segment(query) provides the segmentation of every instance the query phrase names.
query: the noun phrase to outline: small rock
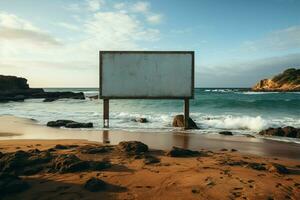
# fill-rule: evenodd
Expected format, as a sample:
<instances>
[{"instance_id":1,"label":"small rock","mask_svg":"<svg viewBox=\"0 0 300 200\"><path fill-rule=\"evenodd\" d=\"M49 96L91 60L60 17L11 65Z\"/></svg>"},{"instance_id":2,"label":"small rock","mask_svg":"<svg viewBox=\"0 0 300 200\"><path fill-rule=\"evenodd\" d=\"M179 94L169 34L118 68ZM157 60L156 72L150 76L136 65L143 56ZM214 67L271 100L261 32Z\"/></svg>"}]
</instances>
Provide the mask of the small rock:
<instances>
[{"instance_id":1,"label":"small rock","mask_svg":"<svg viewBox=\"0 0 300 200\"><path fill-rule=\"evenodd\" d=\"M192 188L191 192L195 194L196 194L200 193L200 189L195 187L193 188Z\"/></svg>"},{"instance_id":2,"label":"small rock","mask_svg":"<svg viewBox=\"0 0 300 200\"><path fill-rule=\"evenodd\" d=\"M245 136L249 138L255 138L255 136L250 134L242 134Z\"/></svg>"},{"instance_id":3,"label":"small rock","mask_svg":"<svg viewBox=\"0 0 300 200\"><path fill-rule=\"evenodd\" d=\"M160 161L160 159L154 156L149 155L145 156L144 163L144 164L148 165L146 164L152 164L161 162Z\"/></svg>"},{"instance_id":4,"label":"small rock","mask_svg":"<svg viewBox=\"0 0 300 200\"><path fill-rule=\"evenodd\" d=\"M289 172L289 170L283 165L276 163L272 163L268 170L270 172L276 172L282 174L288 174Z\"/></svg>"},{"instance_id":5,"label":"small rock","mask_svg":"<svg viewBox=\"0 0 300 200\"><path fill-rule=\"evenodd\" d=\"M221 148L223 149L220 149L220 151L227 151L229 150L225 148Z\"/></svg>"},{"instance_id":6,"label":"small rock","mask_svg":"<svg viewBox=\"0 0 300 200\"><path fill-rule=\"evenodd\" d=\"M91 192L94 192L101 191L106 189L106 185L107 185L105 182L100 179L96 178L95 179L94 177L90 179L85 183L84 188Z\"/></svg>"},{"instance_id":7,"label":"small rock","mask_svg":"<svg viewBox=\"0 0 300 200\"><path fill-rule=\"evenodd\" d=\"M239 150L233 149L231 149L231 152L235 152Z\"/></svg>"},{"instance_id":8,"label":"small rock","mask_svg":"<svg viewBox=\"0 0 300 200\"><path fill-rule=\"evenodd\" d=\"M202 154L198 151L194 151L187 149L185 149L177 147L173 147L168 153L167 151L167 155L171 157L190 157L199 156Z\"/></svg>"},{"instance_id":9,"label":"small rock","mask_svg":"<svg viewBox=\"0 0 300 200\"><path fill-rule=\"evenodd\" d=\"M148 146L145 144L141 142L137 141L123 141L118 144L118 146L121 150L121 151L125 152L129 154L139 154L144 153L148 151Z\"/></svg>"},{"instance_id":10,"label":"small rock","mask_svg":"<svg viewBox=\"0 0 300 200\"><path fill-rule=\"evenodd\" d=\"M57 149L62 150L68 149L68 147L64 145L58 144L53 148Z\"/></svg>"},{"instance_id":11,"label":"small rock","mask_svg":"<svg viewBox=\"0 0 300 200\"><path fill-rule=\"evenodd\" d=\"M257 170L266 170L265 164L263 163L248 163L247 167Z\"/></svg>"},{"instance_id":12,"label":"small rock","mask_svg":"<svg viewBox=\"0 0 300 200\"><path fill-rule=\"evenodd\" d=\"M234 134L232 132L228 131L223 131L219 132L219 134L228 136L232 136Z\"/></svg>"},{"instance_id":13,"label":"small rock","mask_svg":"<svg viewBox=\"0 0 300 200\"><path fill-rule=\"evenodd\" d=\"M136 119L132 119L132 121L142 123L146 123L149 121L145 118L134 118Z\"/></svg>"}]
</instances>

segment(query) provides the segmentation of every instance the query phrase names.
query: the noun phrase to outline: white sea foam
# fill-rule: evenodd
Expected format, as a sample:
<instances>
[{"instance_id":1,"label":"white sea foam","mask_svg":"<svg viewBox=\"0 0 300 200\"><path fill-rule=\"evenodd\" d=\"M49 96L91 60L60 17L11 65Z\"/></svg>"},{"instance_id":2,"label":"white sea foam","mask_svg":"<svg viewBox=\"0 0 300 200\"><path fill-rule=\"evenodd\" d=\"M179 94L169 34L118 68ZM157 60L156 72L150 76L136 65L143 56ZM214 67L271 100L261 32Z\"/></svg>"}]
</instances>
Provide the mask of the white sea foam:
<instances>
[{"instance_id":1,"label":"white sea foam","mask_svg":"<svg viewBox=\"0 0 300 200\"><path fill-rule=\"evenodd\" d=\"M221 129L228 129L239 130L237 129L246 130L259 131L263 129L268 127L268 123L267 120L262 119L260 116L254 117L245 116L239 117L226 116L225 118L222 118L216 119L207 120L203 123L205 124L209 127L211 127Z\"/></svg>"}]
</instances>

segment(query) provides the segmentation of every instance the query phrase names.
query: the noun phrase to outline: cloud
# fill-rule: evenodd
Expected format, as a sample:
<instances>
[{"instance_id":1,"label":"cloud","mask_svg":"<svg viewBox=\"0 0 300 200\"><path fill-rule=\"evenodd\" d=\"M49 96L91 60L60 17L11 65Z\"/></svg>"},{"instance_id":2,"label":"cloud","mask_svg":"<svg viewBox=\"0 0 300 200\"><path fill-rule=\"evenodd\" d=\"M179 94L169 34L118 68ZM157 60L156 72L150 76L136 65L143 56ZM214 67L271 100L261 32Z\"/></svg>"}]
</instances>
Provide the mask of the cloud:
<instances>
[{"instance_id":1,"label":"cloud","mask_svg":"<svg viewBox=\"0 0 300 200\"><path fill-rule=\"evenodd\" d=\"M150 5L148 2L142 1L138 1L140 2L137 2L133 4L131 10L132 8L132 11L136 12L145 13L149 11Z\"/></svg>"},{"instance_id":2,"label":"cloud","mask_svg":"<svg viewBox=\"0 0 300 200\"><path fill-rule=\"evenodd\" d=\"M75 25L63 22L60 22L55 25L57 25L64 28L75 31L79 30L79 27Z\"/></svg>"},{"instance_id":3,"label":"cloud","mask_svg":"<svg viewBox=\"0 0 300 200\"><path fill-rule=\"evenodd\" d=\"M29 30L23 29L17 29L5 27L0 27L0 39L13 40L27 40L37 45L62 45L61 43L51 36L47 34L40 32Z\"/></svg>"},{"instance_id":4,"label":"cloud","mask_svg":"<svg viewBox=\"0 0 300 200\"><path fill-rule=\"evenodd\" d=\"M115 3L113 7L116 9L124 9L126 6L126 4L122 2L118 3Z\"/></svg>"},{"instance_id":5,"label":"cloud","mask_svg":"<svg viewBox=\"0 0 300 200\"><path fill-rule=\"evenodd\" d=\"M274 31L270 33L263 38L259 40L253 41L245 41L242 48L246 50L251 52L255 51L268 50L280 51L294 49L300 48L300 27L299 25L297 26L292 26L285 29Z\"/></svg>"},{"instance_id":6,"label":"cloud","mask_svg":"<svg viewBox=\"0 0 300 200\"><path fill-rule=\"evenodd\" d=\"M134 49L138 48L137 41L154 41L159 39L159 30L155 29L151 29L144 27L142 23L137 19L135 17L128 14L117 12L99 12L94 14L92 18L85 24L86 31L92 39L93 44L103 48L116 49L120 48L123 49Z\"/></svg>"},{"instance_id":7,"label":"cloud","mask_svg":"<svg viewBox=\"0 0 300 200\"><path fill-rule=\"evenodd\" d=\"M105 1L103 0L87 0L86 3L87 1L87 6L88 10L92 11L96 11L100 9L105 3Z\"/></svg>"},{"instance_id":8,"label":"cloud","mask_svg":"<svg viewBox=\"0 0 300 200\"><path fill-rule=\"evenodd\" d=\"M41 48L39 49L41 50L48 47L53 47L60 46L63 44L54 37L38 28L28 21L21 18L15 15L3 12L0 12L0 58L11 57L16 56L20 54L26 54L33 49Z\"/></svg>"},{"instance_id":9,"label":"cloud","mask_svg":"<svg viewBox=\"0 0 300 200\"><path fill-rule=\"evenodd\" d=\"M157 24L161 23L162 19L163 19L163 15L159 14L152 14L148 16L146 17L148 18L146 18L149 23L153 24Z\"/></svg>"}]
</instances>

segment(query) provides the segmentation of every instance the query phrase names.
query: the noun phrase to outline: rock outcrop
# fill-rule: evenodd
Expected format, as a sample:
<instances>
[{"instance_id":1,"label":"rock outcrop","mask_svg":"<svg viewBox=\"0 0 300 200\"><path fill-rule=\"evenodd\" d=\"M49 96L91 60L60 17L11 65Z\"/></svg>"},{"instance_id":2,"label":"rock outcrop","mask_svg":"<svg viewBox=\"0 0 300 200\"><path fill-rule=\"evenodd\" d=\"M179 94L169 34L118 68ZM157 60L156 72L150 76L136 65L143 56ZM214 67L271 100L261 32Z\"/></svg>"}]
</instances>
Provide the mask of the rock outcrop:
<instances>
[{"instance_id":1,"label":"rock outcrop","mask_svg":"<svg viewBox=\"0 0 300 200\"><path fill-rule=\"evenodd\" d=\"M259 82L253 87L252 88L253 91L281 91L285 92L294 91L300 91L300 69L291 68L286 70L282 73L276 76L271 79L264 79Z\"/></svg>"},{"instance_id":2,"label":"rock outcrop","mask_svg":"<svg viewBox=\"0 0 300 200\"><path fill-rule=\"evenodd\" d=\"M184 115L176 115L173 120L172 126L175 127L184 127ZM194 122L190 117L188 121L189 127L189 129L199 129L199 128L195 122Z\"/></svg>"},{"instance_id":3,"label":"rock outcrop","mask_svg":"<svg viewBox=\"0 0 300 200\"><path fill-rule=\"evenodd\" d=\"M285 137L296 138L300 138L300 128L296 128L289 126L281 128L282 127L276 128L269 128L258 133L261 135L268 136L276 136Z\"/></svg>"},{"instance_id":4,"label":"rock outcrop","mask_svg":"<svg viewBox=\"0 0 300 200\"><path fill-rule=\"evenodd\" d=\"M204 153L202 153L198 151L194 151L187 149L177 147L173 147L170 151L166 153L168 155L166 156L175 157L191 157L200 156Z\"/></svg>"},{"instance_id":5,"label":"rock outcrop","mask_svg":"<svg viewBox=\"0 0 300 200\"><path fill-rule=\"evenodd\" d=\"M27 79L14 76L8 76L0 75L0 103L2 102L17 101L23 101L26 99L35 98L39 98L46 99L43 101L48 102L55 101L55 100L64 98L79 99L85 99L85 95L81 92L77 93L71 92L46 92L41 88L30 88L27 82Z\"/></svg>"}]
</instances>

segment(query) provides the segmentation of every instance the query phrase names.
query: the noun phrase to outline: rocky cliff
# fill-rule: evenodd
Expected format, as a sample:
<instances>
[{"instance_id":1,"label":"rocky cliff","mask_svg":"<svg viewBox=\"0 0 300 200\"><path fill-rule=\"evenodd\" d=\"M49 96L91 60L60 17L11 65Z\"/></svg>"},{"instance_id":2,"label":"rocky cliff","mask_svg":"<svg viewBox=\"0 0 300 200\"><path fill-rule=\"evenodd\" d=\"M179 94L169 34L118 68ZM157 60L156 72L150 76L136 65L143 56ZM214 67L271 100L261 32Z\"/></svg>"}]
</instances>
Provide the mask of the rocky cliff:
<instances>
[{"instance_id":1,"label":"rocky cliff","mask_svg":"<svg viewBox=\"0 0 300 200\"><path fill-rule=\"evenodd\" d=\"M291 68L284 71L284 72L278 75L277 75L271 79L264 79L260 81L251 89L254 91L300 91L300 69Z\"/></svg>"},{"instance_id":2,"label":"rocky cliff","mask_svg":"<svg viewBox=\"0 0 300 200\"><path fill-rule=\"evenodd\" d=\"M0 103L12 101L24 101L25 99L34 98L43 98L48 102L54 101L58 99L64 98L81 99L85 99L85 97L83 93L82 92L78 93L68 92L46 92L41 88L30 88L27 82L27 79L19 77L13 76L8 76L0 75Z\"/></svg>"}]
</instances>

